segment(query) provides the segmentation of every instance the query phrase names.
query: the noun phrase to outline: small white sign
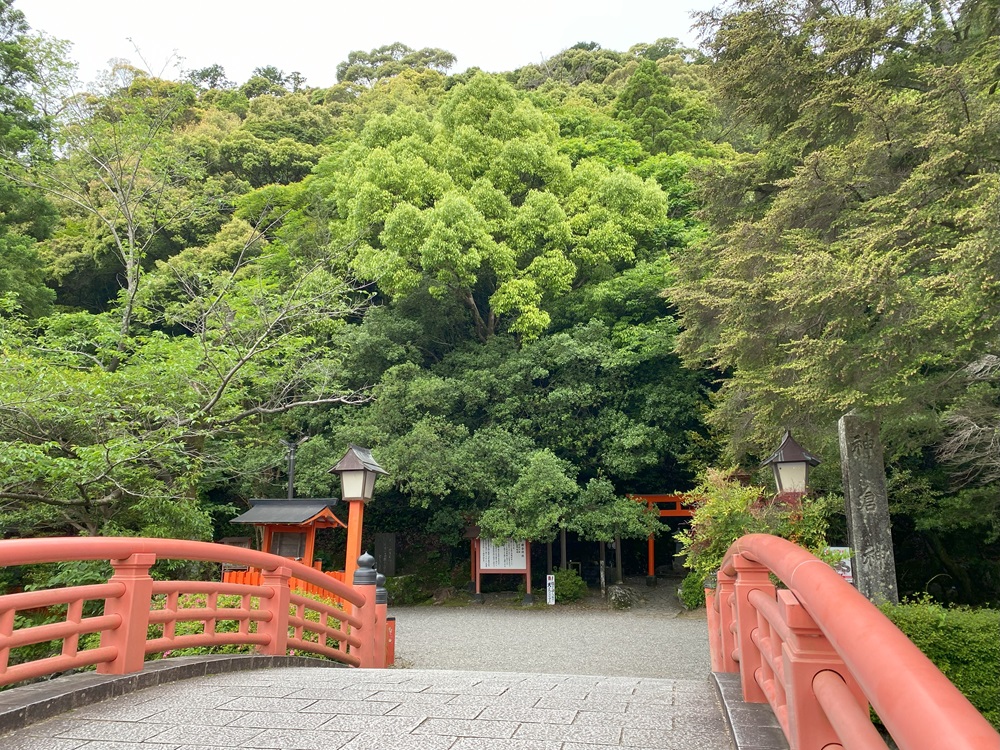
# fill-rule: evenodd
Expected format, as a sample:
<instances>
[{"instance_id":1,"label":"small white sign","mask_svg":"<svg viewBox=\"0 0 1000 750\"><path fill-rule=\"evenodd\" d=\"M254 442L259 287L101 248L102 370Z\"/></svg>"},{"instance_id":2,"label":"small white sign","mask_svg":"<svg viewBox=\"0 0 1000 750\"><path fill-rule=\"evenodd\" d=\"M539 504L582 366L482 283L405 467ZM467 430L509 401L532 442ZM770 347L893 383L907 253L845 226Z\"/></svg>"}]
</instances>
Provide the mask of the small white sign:
<instances>
[{"instance_id":1,"label":"small white sign","mask_svg":"<svg viewBox=\"0 0 1000 750\"><path fill-rule=\"evenodd\" d=\"M527 565L525 541L509 541L499 546L490 540L482 539L480 546L480 570L485 571L495 570L514 571L525 571Z\"/></svg>"},{"instance_id":2,"label":"small white sign","mask_svg":"<svg viewBox=\"0 0 1000 750\"><path fill-rule=\"evenodd\" d=\"M555 575L546 575L546 601L547 605L555 605Z\"/></svg>"},{"instance_id":3,"label":"small white sign","mask_svg":"<svg viewBox=\"0 0 1000 750\"><path fill-rule=\"evenodd\" d=\"M826 552L845 555L844 559L839 560L833 564L834 570L849 583L853 583L853 575L852 560L850 556L851 552L850 547L828 547Z\"/></svg>"}]
</instances>

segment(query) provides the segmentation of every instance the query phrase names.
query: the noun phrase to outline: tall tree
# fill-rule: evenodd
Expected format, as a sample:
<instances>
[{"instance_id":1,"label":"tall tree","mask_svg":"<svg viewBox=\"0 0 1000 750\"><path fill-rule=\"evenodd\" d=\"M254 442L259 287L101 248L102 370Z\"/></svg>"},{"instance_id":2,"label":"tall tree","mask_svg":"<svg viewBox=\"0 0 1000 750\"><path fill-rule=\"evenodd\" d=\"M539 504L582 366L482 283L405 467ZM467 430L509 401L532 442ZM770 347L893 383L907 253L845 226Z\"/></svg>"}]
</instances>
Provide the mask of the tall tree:
<instances>
[{"instance_id":1,"label":"tall tree","mask_svg":"<svg viewBox=\"0 0 1000 750\"><path fill-rule=\"evenodd\" d=\"M708 363L727 374L713 419L728 432L732 457L762 455L783 425L836 456L835 420L851 408L881 418L896 509L943 565L957 569L947 550L961 550L968 564L983 564L993 555L985 547L1000 526L995 503L981 503L970 513L970 492L956 489L989 463L981 428L997 425L991 401L1000 304L995 283L998 164L997 142L987 136L999 116L994 86L997 39L983 33L977 3L963 5L951 16L930 3L820 3L785 0L781 2L737 2L723 15L710 17L718 85L749 132L757 131L757 147L706 171L700 187L711 235L678 259L682 276L670 293L683 311L682 349L691 363Z\"/></svg>"},{"instance_id":2,"label":"tall tree","mask_svg":"<svg viewBox=\"0 0 1000 750\"><path fill-rule=\"evenodd\" d=\"M377 82L393 77L408 69L432 69L443 73L449 71L456 61L456 57L452 53L436 48L425 48L415 50L401 43L397 42L368 51L357 50L350 52L347 60L337 65L337 82L349 82L371 87Z\"/></svg>"}]
</instances>

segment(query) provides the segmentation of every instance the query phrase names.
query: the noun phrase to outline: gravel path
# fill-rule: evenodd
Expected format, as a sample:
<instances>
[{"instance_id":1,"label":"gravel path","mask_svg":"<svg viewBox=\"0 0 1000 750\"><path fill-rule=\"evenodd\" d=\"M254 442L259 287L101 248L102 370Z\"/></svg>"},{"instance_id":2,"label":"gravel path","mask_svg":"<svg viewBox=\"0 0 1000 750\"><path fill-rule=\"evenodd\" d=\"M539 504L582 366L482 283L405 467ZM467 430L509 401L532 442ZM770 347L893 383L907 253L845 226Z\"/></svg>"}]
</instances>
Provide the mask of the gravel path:
<instances>
[{"instance_id":1,"label":"gravel path","mask_svg":"<svg viewBox=\"0 0 1000 750\"><path fill-rule=\"evenodd\" d=\"M710 672L704 609L690 614L681 609L674 593L677 587L669 581L650 589L641 584L631 586L643 599L631 610L609 611L600 599L593 598L583 605L521 608L512 599L480 605L389 608L397 620L396 658L398 666L423 669L480 670L704 680Z\"/></svg>"}]
</instances>

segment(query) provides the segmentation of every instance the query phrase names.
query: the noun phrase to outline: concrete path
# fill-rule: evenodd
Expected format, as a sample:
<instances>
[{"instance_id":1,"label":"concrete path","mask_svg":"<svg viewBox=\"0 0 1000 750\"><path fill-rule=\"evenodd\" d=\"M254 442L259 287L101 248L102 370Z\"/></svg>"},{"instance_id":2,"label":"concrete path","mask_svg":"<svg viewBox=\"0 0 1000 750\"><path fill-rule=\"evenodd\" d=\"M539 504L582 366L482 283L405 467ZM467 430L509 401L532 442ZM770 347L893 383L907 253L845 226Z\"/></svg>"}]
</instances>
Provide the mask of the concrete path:
<instances>
[{"instance_id":1,"label":"concrete path","mask_svg":"<svg viewBox=\"0 0 1000 750\"><path fill-rule=\"evenodd\" d=\"M708 688L707 677L691 680L435 670L366 671L343 669L284 668L197 678L140 691L74 711L1 737L0 746L7 750L203 750L235 747L279 750L603 750L607 748L657 748L661 750L729 750L729 738L714 694Z\"/></svg>"}]
</instances>

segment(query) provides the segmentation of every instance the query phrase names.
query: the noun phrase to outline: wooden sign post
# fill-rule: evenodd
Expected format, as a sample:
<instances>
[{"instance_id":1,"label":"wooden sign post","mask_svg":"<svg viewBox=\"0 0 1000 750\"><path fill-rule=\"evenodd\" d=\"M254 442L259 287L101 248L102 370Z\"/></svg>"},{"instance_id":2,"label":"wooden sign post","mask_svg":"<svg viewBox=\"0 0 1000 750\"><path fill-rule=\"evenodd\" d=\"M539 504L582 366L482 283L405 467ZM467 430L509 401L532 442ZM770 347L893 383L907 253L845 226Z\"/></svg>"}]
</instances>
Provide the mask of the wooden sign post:
<instances>
[{"instance_id":1,"label":"wooden sign post","mask_svg":"<svg viewBox=\"0 0 1000 750\"><path fill-rule=\"evenodd\" d=\"M523 540L519 541L513 540L500 544L478 537L473 540L474 553L473 557L475 573L475 601L482 601L481 586L481 575L486 574L511 574L524 575L526 593L522 604L533 604L533 596L531 592L530 543Z\"/></svg>"}]
</instances>

